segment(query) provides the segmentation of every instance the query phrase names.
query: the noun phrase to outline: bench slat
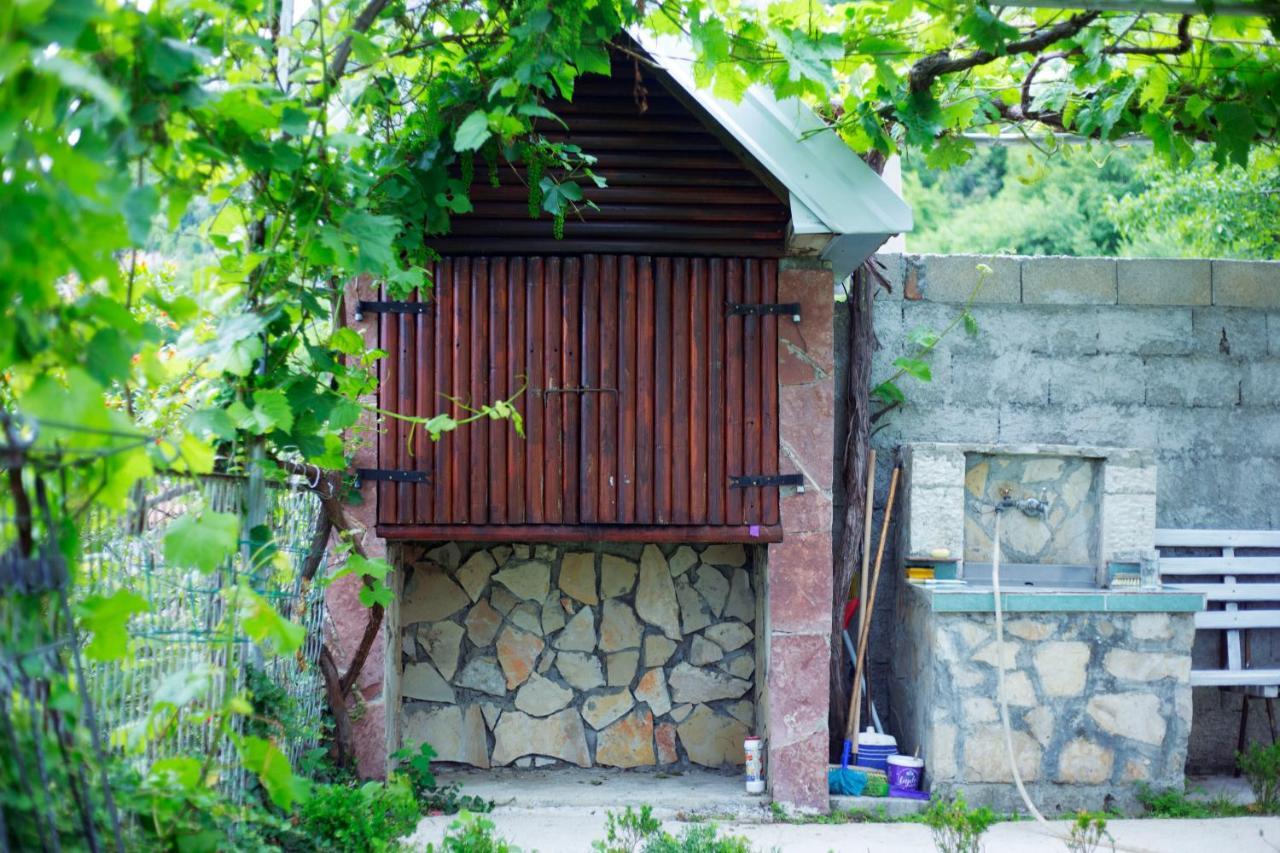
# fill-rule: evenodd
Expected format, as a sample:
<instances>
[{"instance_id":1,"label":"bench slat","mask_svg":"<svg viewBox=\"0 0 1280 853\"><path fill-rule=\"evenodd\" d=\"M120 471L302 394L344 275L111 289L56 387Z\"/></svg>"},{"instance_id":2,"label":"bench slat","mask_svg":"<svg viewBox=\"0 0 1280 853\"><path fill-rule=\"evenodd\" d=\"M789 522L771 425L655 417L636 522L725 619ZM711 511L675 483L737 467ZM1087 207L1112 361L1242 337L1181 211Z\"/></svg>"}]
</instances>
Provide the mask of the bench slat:
<instances>
[{"instance_id":1,"label":"bench slat","mask_svg":"<svg viewBox=\"0 0 1280 853\"><path fill-rule=\"evenodd\" d=\"M1160 547L1280 547L1280 531L1264 530L1208 530L1186 529L1155 529L1155 544Z\"/></svg>"},{"instance_id":2,"label":"bench slat","mask_svg":"<svg viewBox=\"0 0 1280 853\"><path fill-rule=\"evenodd\" d=\"M1161 557L1159 563L1161 575L1210 575L1215 574L1238 575L1280 575L1280 557Z\"/></svg>"},{"instance_id":3,"label":"bench slat","mask_svg":"<svg viewBox=\"0 0 1280 853\"><path fill-rule=\"evenodd\" d=\"M1276 602L1276 609L1280 609L1280 584L1264 583L1254 584L1192 583L1171 583L1164 586L1168 589L1205 595L1208 601L1263 602Z\"/></svg>"},{"instance_id":4,"label":"bench slat","mask_svg":"<svg viewBox=\"0 0 1280 853\"><path fill-rule=\"evenodd\" d=\"M1236 611L1203 611L1195 614L1195 625L1196 629L1223 630L1261 628L1280 628L1280 610L1238 610Z\"/></svg>"},{"instance_id":5,"label":"bench slat","mask_svg":"<svg viewBox=\"0 0 1280 853\"><path fill-rule=\"evenodd\" d=\"M1243 686L1263 686L1280 685L1280 669L1259 669L1257 670L1192 670L1190 674L1190 682L1193 687L1207 686L1218 687Z\"/></svg>"}]
</instances>

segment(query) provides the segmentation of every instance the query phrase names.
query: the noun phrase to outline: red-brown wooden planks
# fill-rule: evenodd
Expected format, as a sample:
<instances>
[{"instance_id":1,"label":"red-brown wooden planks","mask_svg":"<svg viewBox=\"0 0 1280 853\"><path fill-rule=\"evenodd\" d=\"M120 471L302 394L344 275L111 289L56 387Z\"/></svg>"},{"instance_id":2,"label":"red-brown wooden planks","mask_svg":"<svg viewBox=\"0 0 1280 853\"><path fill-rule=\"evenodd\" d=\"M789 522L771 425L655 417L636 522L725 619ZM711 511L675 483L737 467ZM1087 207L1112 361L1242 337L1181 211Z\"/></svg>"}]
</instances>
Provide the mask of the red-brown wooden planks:
<instances>
[{"instance_id":1,"label":"red-brown wooden planks","mask_svg":"<svg viewBox=\"0 0 1280 853\"><path fill-rule=\"evenodd\" d=\"M557 396L562 406L563 428L561 493L563 497L562 520L567 523L579 523L580 427L580 394L576 390L580 381L581 347L581 314L579 309L582 280L582 262L580 258L570 257L563 261L563 301L561 305L562 333L562 362L561 389L575 389Z\"/></svg>"},{"instance_id":2,"label":"red-brown wooden planks","mask_svg":"<svg viewBox=\"0 0 1280 853\"><path fill-rule=\"evenodd\" d=\"M469 389L463 396L473 410L488 400L488 348L486 344L488 336L488 279L489 259L477 258L472 260L470 314L471 330L468 342L470 346L470 364ZM468 511L469 521L474 524L486 524L488 481L486 474L488 464L488 443L489 419L479 419L463 431L471 433L468 476L470 481ZM464 411L463 416L470 416L472 411Z\"/></svg>"},{"instance_id":3,"label":"red-brown wooden planks","mask_svg":"<svg viewBox=\"0 0 1280 853\"><path fill-rule=\"evenodd\" d=\"M409 361L413 366L416 383L414 408L411 413L420 418L428 418L434 413L430 411L434 381L433 361L435 342L435 313L415 315L417 346ZM413 434L413 469L426 472L432 477L434 451L427 430L419 424ZM414 486L414 519L434 518L433 485L429 482ZM426 304L435 302L429 290L425 290L415 297ZM433 281L438 269L438 264L431 271Z\"/></svg>"},{"instance_id":4,"label":"red-brown wooden planks","mask_svg":"<svg viewBox=\"0 0 1280 853\"><path fill-rule=\"evenodd\" d=\"M618 353L618 257L610 255L601 258L599 315L600 387L607 389L597 395L599 410L599 426L596 450L598 461L598 500L596 516L601 523L616 523L618 519L618 485L617 481L619 388Z\"/></svg>"},{"instance_id":5,"label":"red-brown wooden planks","mask_svg":"<svg viewBox=\"0 0 1280 853\"><path fill-rule=\"evenodd\" d=\"M655 299L654 416L654 520L660 524L673 523L672 477L673 422L672 359L673 352L672 335L672 258L660 257L655 260L654 287Z\"/></svg>"},{"instance_id":6,"label":"red-brown wooden planks","mask_svg":"<svg viewBox=\"0 0 1280 853\"><path fill-rule=\"evenodd\" d=\"M688 463L690 500L689 517L693 524L708 524L707 501L707 435L709 414L707 406L708 342L708 308L709 286L706 260L697 258L691 261L688 314L691 324L689 351L690 364L689 379L689 444Z\"/></svg>"},{"instance_id":7,"label":"red-brown wooden planks","mask_svg":"<svg viewBox=\"0 0 1280 853\"><path fill-rule=\"evenodd\" d=\"M725 351L726 373L725 428L725 478L755 473L746 470L743 449L744 362L743 317L735 315L726 317L726 344ZM726 300L735 303L744 303L743 262L737 259L729 259L726 271ZM743 524L743 489L728 487L726 491L726 524L734 525Z\"/></svg>"},{"instance_id":8,"label":"red-brown wooden planks","mask_svg":"<svg viewBox=\"0 0 1280 853\"><path fill-rule=\"evenodd\" d=\"M543 332L544 364L543 388L545 408L543 443L544 463L544 494L543 517L547 523L560 523L563 518L563 459L564 453L563 416L563 395L555 391L563 386L563 368L561 364L563 295L560 258L547 258L544 267L544 325Z\"/></svg>"},{"instance_id":9,"label":"red-brown wooden planks","mask_svg":"<svg viewBox=\"0 0 1280 853\"><path fill-rule=\"evenodd\" d=\"M707 312L708 346L707 350L708 368L707 480L708 494L708 524L720 525L725 521L726 490L727 477L725 470L725 428L727 414L725 392L725 358L724 354L726 322L724 308L726 296L724 280L725 264L724 259L714 258L708 262L708 301Z\"/></svg>"},{"instance_id":10,"label":"red-brown wooden planks","mask_svg":"<svg viewBox=\"0 0 1280 853\"><path fill-rule=\"evenodd\" d=\"M618 495L619 521L628 524L636 522L637 484L636 480L637 464L636 448L638 419L637 406L637 319L638 303L636 285L636 259L632 256L622 256L619 273L619 312L618 316L620 377L619 382L620 411L619 416L619 458L620 487Z\"/></svg>"},{"instance_id":11,"label":"red-brown wooden planks","mask_svg":"<svg viewBox=\"0 0 1280 853\"><path fill-rule=\"evenodd\" d=\"M761 435L762 472L766 475L776 475L779 470L778 372L778 322L792 322L790 318L780 318L776 315L767 315L764 324L764 343L762 351L762 399L761 414L762 422ZM777 261L767 260L762 263L765 290L763 301L771 303L778 301L778 276ZM779 524L779 490L775 488L763 489L764 506L762 512L763 520L766 525Z\"/></svg>"},{"instance_id":12,"label":"red-brown wooden planks","mask_svg":"<svg viewBox=\"0 0 1280 853\"><path fill-rule=\"evenodd\" d=\"M536 257L528 259L525 277L525 355L528 373L527 388L524 398L526 418L525 513L529 523L541 523L544 519L544 454L546 442L544 422L546 408L545 385L545 342L544 333L545 315L544 260Z\"/></svg>"},{"instance_id":13,"label":"red-brown wooden planks","mask_svg":"<svg viewBox=\"0 0 1280 853\"><path fill-rule=\"evenodd\" d=\"M598 465L599 413L602 409L599 391L592 390L600 387L600 329L599 324L601 293L600 261L597 255L587 255L582 261L580 351L578 382L580 391L576 396L577 410L580 416L580 430L578 450L579 472L577 480L579 519L581 523L594 523L598 522L599 470Z\"/></svg>"},{"instance_id":14,"label":"red-brown wooden planks","mask_svg":"<svg viewBox=\"0 0 1280 853\"><path fill-rule=\"evenodd\" d=\"M433 416L451 409L452 405L445 397L453 392L453 359L455 340L452 331L454 304L454 287L453 283L454 263L451 259L444 259L437 266L434 295L437 305L434 321L436 326L434 375L435 395L428 404L428 409ZM452 523L452 478L455 435L445 432L435 444L433 451L434 460L432 489L436 520L445 524Z\"/></svg>"},{"instance_id":15,"label":"red-brown wooden planks","mask_svg":"<svg viewBox=\"0 0 1280 853\"><path fill-rule=\"evenodd\" d=\"M643 525L658 522L655 513L655 496L658 488L654 462L655 442L655 307L656 299L652 258L644 256L637 258L636 295L637 299L636 418L636 506L635 521Z\"/></svg>"},{"instance_id":16,"label":"red-brown wooden planks","mask_svg":"<svg viewBox=\"0 0 1280 853\"><path fill-rule=\"evenodd\" d=\"M508 396L507 380L509 343L507 318L509 312L508 259L495 257L490 266L488 309L488 399L477 401L477 405L494 403ZM488 486L486 515L488 524L508 523L507 492L509 478L507 468L507 441L512 432L510 422L504 421L489 421L487 478Z\"/></svg>"},{"instance_id":17,"label":"red-brown wooden planks","mask_svg":"<svg viewBox=\"0 0 1280 853\"><path fill-rule=\"evenodd\" d=\"M392 322L399 326L399 373L396 406L391 410L401 414L411 414L416 408L416 357L417 353L416 320L412 314L393 315ZM401 470L417 469L412 455L413 449L409 442L411 423L395 418L393 422L396 441L394 467ZM408 524L414 522L414 484L401 482L397 487L397 515L399 524ZM409 301L417 301L415 296Z\"/></svg>"},{"instance_id":18,"label":"red-brown wooden planks","mask_svg":"<svg viewBox=\"0 0 1280 853\"><path fill-rule=\"evenodd\" d=\"M471 390L471 258L458 258L453 267L453 385L449 390L455 399L466 399ZM453 520L455 524L468 524L471 520L470 486L471 482L471 438L473 431L469 429L454 430L453 457ZM456 401L450 408L453 417L462 420L467 414Z\"/></svg>"},{"instance_id":19,"label":"red-brown wooden planks","mask_svg":"<svg viewBox=\"0 0 1280 853\"><path fill-rule=\"evenodd\" d=\"M600 531L601 537L624 538L618 529L668 529L702 537L722 527L725 541L743 541L751 524L775 531L778 521L777 488L729 488L729 477L777 474L777 325L787 317L726 315L726 303L772 303L777 299L777 263L773 260L592 255L581 258L445 258L435 265L434 311L423 315L386 313L379 320L380 346L393 354L381 364L380 407L425 418L444 410L461 419L470 412L445 400L447 394L475 407L512 395L527 380L528 388L516 403L525 416L527 439L518 438L508 421L476 421L431 444L421 429L408 441L409 425L389 419L378 439L379 466L431 471L431 485L379 483L379 524L436 536L435 530L511 530L527 524L532 535L582 524Z\"/></svg>"},{"instance_id":20,"label":"red-brown wooden planks","mask_svg":"<svg viewBox=\"0 0 1280 853\"><path fill-rule=\"evenodd\" d=\"M400 404L396 397L399 390L399 378L401 370L401 361L398 357L399 349L399 324L397 314L384 314L379 317L381 347L390 355L383 361L388 362L379 390L379 407L386 411L399 411ZM398 439L398 421L386 415L380 417L379 456L383 467L396 468ZM383 518L398 521L398 492L396 483L381 481L378 485L379 510ZM387 298L384 291L382 298Z\"/></svg>"},{"instance_id":21,"label":"red-brown wooden planks","mask_svg":"<svg viewBox=\"0 0 1280 853\"><path fill-rule=\"evenodd\" d=\"M672 474L671 519L676 524L690 524L690 482L689 471L690 449L690 427L691 321L690 315L692 286L689 277L689 260L681 257L674 260L672 267L671 310L671 347L672 433L670 449Z\"/></svg>"},{"instance_id":22,"label":"red-brown wooden planks","mask_svg":"<svg viewBox=\"0 0 1280 853\"><path fill-rule=\"evenodd\" d=\"M743 429L743 473L747 475L759 475L762 471L760 449L761 361L761 348L760 317L748 314L744 319L742 366L744 377ZM761 301L760 272L759 262L754 259L747 259L744 263L745 304L757 304ZM760 517L760 487L743 488L743 506L744 518L749 522L757 522Z\"/></svg>"},{"instance_id":23,"label":"red-brown wooden planks","mask_svg":"<svg viewBox=\"0 0 1280 853\"><path fill-rule=\"evenodd\" d=\"M517 398L513 404L521 414L528 414L530 397L527 391L528 364L525 333L526 313L525 303L526 287L526 267L524 258L512 258L509 265L507 288L510 309L506 318L508 339L507 354L508 359L507 384L508 396L515 396L522 386L526 387L525 393ZM521 439L512 425L507 432L507 503L506 516L509 523L520 524L525 522L525 496L526 488L527 442Z\"/></svg>"}]
</instances>

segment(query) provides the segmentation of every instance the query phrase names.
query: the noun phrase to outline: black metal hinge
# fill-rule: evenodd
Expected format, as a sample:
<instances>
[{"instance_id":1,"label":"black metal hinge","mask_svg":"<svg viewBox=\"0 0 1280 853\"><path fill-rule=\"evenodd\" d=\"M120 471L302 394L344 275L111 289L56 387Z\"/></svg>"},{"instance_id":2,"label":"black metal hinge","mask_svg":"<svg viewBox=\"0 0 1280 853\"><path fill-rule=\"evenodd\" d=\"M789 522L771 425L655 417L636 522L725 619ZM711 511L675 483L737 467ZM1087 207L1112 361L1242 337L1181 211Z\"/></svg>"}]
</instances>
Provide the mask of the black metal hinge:
<instances>
[{"instance_id":1,"label":"black metal hinge","mask_svg":"<svg viewBox=\"0 0 1280 853\"><path fill-rule=\"evenodd\" d=\"M727 314L741 316L790 315L794 322L799 322L801 315L801 303L762 303L754 304L728 302L727 307Z\"/></svg>"},{"instance_id":2,"label":"black metal hinge","mask_svg":"<svg viewBox=\"0 0 1280 853\"><path fill-rule=\"evenodd\" d=\"M794 486L803 492L805 480L803 474L788 474L784 475L757 475L729 476L730 486L737 488Z\"/></svg>"},{"instance_id":3,"label":"black metal hinge","mask_svg":"<svg viewBox=\"0 0 1280 853\"><path fill-rule=\"evenodd\" d=\"M430 483L430 478L427 472L401 469L386 469L360 468L355 471L357 488L359 488L361 481L366 480L389 481L399 483Z\"/></svg>"},{"instance_id":4,"label":"black metal hinge","mask_svg":"<svg viewBox=\"0 0 1280 853\"><path fill-rule=\"evenodd\" d=\"M359 300L357 304L354 319L358 321L363 320L363 313L379 313L421 315L435 312L435 302L380 301Z\"/></svg>"}]
</instances>

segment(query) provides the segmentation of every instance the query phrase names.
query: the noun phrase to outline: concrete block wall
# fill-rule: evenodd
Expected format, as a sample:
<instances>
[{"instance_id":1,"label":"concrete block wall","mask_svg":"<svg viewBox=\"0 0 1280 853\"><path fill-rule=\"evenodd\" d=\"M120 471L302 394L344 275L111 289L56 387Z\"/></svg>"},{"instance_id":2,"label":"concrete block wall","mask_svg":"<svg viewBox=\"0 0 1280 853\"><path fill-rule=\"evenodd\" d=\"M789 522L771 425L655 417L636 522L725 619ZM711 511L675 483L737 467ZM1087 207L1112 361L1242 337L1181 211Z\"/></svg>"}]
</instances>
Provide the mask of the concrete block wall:
<instances>
[{"instance_id":1,"label":"concrete block wall","mask_svg":"<svg viewBox=\"0 0 1280 853\"><path fill-rule=\"evenodd\" d=\"M931 359L933 382L901 381L908 401L885 419L873 442L880 452L877 503L887 494L892 449L911 442L944 442L1096 444L1152 450L1158 466L1157 524L1162 527L1280 528L1280 340L1280 262L889 254L878 256L894 291L877 295L874 321L881 347L874 360L873 382L893 374L893 360L914 350L906 336L916 328L940 330L955 320L979 279L978 265L992 269L971 308L980 332L971 338L959 327L938 346ZM1231 764L1240 698L1213 690L1195 690L1196 714L1190 749L1190 766L1209 769ZM886 629L871 642L872 693L887 706L888 692L875 686L877 672L883 684L893 646ZM877 625L890 625L894 589L879 591ZM846 342L847 311L837 312L837 342ZM1254 655L1268 654L1267 637L1255 637ZM1213 657L1217 648L1200 640L1197 655ZM837 347L837 371L847 362L847 348ZM1253 736L1262 737L1265 715L1258 713ZM884 584L897 583L896 574L886 573Z\"/></svg>"}]
</instances>

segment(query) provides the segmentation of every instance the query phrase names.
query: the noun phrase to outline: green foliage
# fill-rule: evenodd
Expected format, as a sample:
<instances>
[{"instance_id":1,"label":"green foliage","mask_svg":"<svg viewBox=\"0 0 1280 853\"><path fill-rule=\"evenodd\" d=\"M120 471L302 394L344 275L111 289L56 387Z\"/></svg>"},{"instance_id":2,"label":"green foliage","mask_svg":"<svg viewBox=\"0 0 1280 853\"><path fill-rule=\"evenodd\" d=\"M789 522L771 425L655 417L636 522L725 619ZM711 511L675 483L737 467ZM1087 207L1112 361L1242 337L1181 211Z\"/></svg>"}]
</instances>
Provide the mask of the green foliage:
<instances>
[{"instance_id":1,"label":"green foliage","mask_svg":"<svg viewBox=\"0 0 1280 853\"><path fill-rule=\"evenodd\" d=\"M392 757L403 764L402 773L409 781L424 813L454 814L459 812L484 813L492 811L494 807L493 802L474 795L462 794L460 785L456 782L443 786L439 785L431 769L431 762L437 756L435 751L428 743L422 742L416 751L406 747L395 752Z\"/></svg>"},{"instance_id":2,"label":"green foliage","mask_svg":"<svg viewBox=\"0 0 1280 853\"><path fill-rule=\"evenodd\" d=\"M1114 839L1107 830L1107 818L1105 814L1096 814L1080 811L1071 825L1066 845L1070 853L1095 853L1104 842L1110 842L1114 850Z\"/></svg>"},{"instance_id":3,"label":"green foliage","mask_svg":"<svg viewBox=\"0 0 1280 853\"><path fill-rule=\"evenodd\" d=\"M593 842L593 848L601 853L636 853L641 850L646 840L658 834L661 830L661 822L652 816L652 807L646 804L634 811L629 805L620 814L610 810L606 812L606 839Z\"/></svg>"},{"instance_id":4,"label":"green foliage","mask_svg":"<svg viewBox=\"0 0 1280 853\"><path fill-rule=\"evenodd\" d=\"M1237 754L1237 762L1240 770L1249 781L1255 797L1255 807L1266 814L1274 814L1280 811L1280 744L1274 743L1267 745L1255 743L1246 752Z\"/></svg>"},{"instance_id":5,"label":"green foliage","mask_svg":"<svg viewBox=\"0 0 1280 853\"><path fill-rule=\"evenodd\" d=\"M985 807L970 810L961 794L950 800L934 799L924 814L924 821L931 829L935 846L942 853L979 853L982 849L981 837L993 823L997 822L997 816L989 809Z\"/></svg>"},{"instance_id":6,"label":"green foliage","mask_svg":"<svg viewBox=\"0 0 1280 853\"><path fill-rule=\"evenodd\" d=\"M495 824L486 818L464 811L450 826L439 846L428 844L426 850L430 853L520 853L520 848L512 845L500 837L494 835Z\"/></svg>"},{"instance_id":7,"label":"green foliage","mask_svg":"<svg viewBox=\"0 0 1280 853\"><path fill-rule=\"evenodd\" d=\"M993 147L982 149L966 164L946 171L925 168L916 160L904 169L905 195L914 208L918 229L906 238L910 251L937 253L999 253L1082 256L1280 258L1280 166L1265 152L1256 152L1248 168L1215 166L1206 148L1198 148L1196 159L1184 169L1174 169L1145 149L1062 146L1046 157L1028 147Z\"/></svg>"},{"instance_id":8,"label":"green foliage","mask_svg":"<svg viewBox=\"0 0 1280 853\"><path fill-rule=\"evenodd\" d=\"M299 825L317 844L319 849L339 853L395 850L398 839L413 831L422 813L409 781L403 776L391 774L385 783L377 781L356 785L330 784L316 786L311 798L299 810Z\"/></svg>"},{"instance_id":9,"label":"green foliage","mask_svg":"<svg viewBox=\"0 0 1280 853\"><path fill-rule=\"evenodd\" d=\"M661 822L652 815L652 806L642 805L637 811L628 806L620 815L608 810L606 814L606 839L593 842L593 849L602 853L750 853L751 849L745 838L735 836L721 836L713 823L698 823L685 827L677 837L663 830Z\"/></svg>"},{"instance_id":10,"label":"green foliage","mask_svg":"<svg viewBox=\"0 0 1280 853\"><path fill-rule=\"evenodd\" d=\"M1234 803L1226 797L1221 797L1207 801L1190 799L1185 791L1172 788L1158 790L1140 782L1137 796L1139 803L1144 807L1147 816L1161 818L1180 818L1203 819L1219 817L1233 817L1248 814L1248 810Z\"/></svg>"}]
</instances>

